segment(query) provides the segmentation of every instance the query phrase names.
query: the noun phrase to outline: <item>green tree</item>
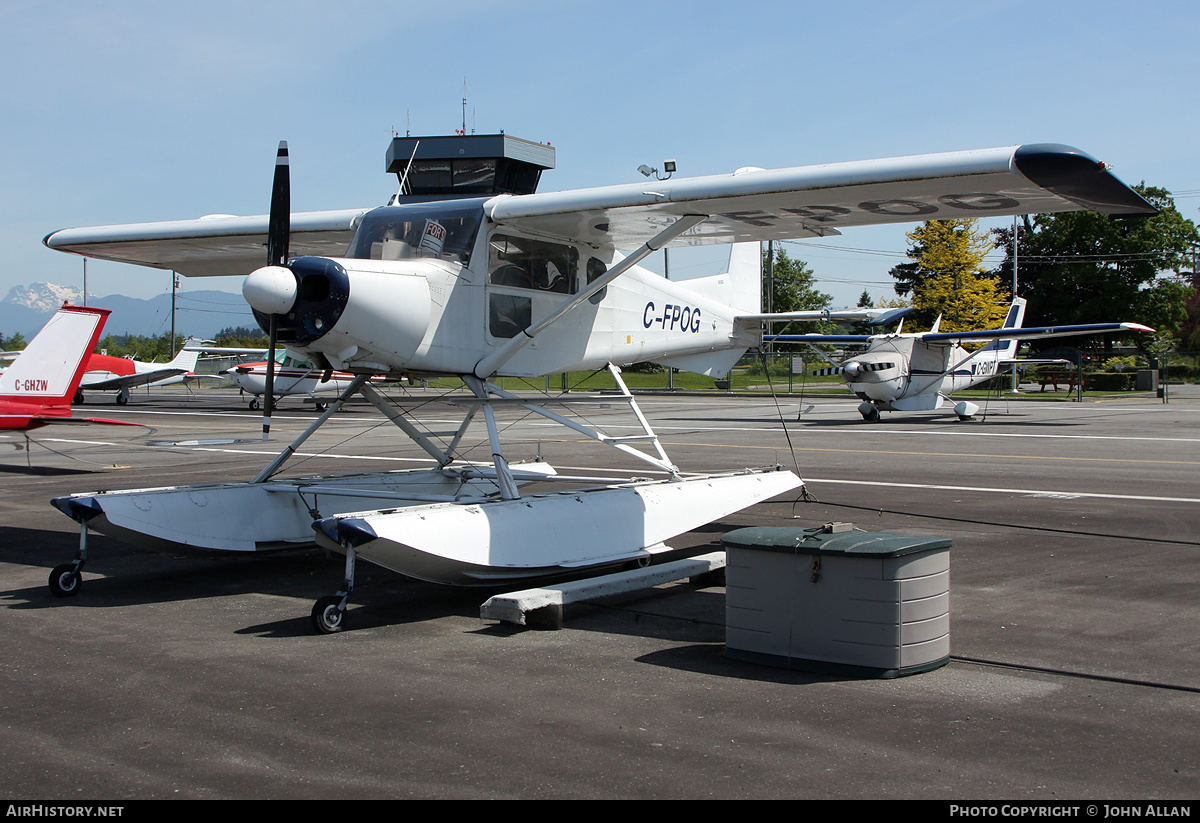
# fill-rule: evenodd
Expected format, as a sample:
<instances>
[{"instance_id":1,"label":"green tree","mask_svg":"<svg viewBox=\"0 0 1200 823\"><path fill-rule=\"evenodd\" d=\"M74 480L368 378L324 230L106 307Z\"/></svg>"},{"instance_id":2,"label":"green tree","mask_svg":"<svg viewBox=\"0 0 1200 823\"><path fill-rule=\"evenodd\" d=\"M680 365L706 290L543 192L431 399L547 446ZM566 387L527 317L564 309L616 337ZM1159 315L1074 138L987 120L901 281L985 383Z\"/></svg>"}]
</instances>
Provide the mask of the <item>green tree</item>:
<instances>
[{"instance_id":1,"label":"green tree","mask_svg":"<svg viewBox=\"0 0 1200 823\"><path fill-rule=\"evenodd\" d=\"M906 235L911 245L906 255L913 261L893 267L889 273L897 280L895 291L901 298L909 295L928 277L949 273L959 275L980 274L985 256L995 247L995 242L977 228L977 221L973 219L952 219L926 222Z\"/></svg>"},{"instance_id":2,"label":"green tree","mask_svg":"<svg viewBox=\"0 0 1200 823\"><path fill-rule=\"evenodd\" d=\"M994 241L978 229L975 219L954 219L927 222L906 234L911 246L906 254L912 262L895 266L890 273L897 279L896 292L902 296L910 296L915 309L910 321L919 327L928 327L941 315L941 330L953 331L993 328L1003 322L1009 297L992 274L983 269L984 258L994 247Z\"/></svg>"},{"instance_id":3,"label":"green tree","mask_svg":"<svg viewBox=\"0 0 1200 823\"><path fill-rule=\"evenodd\" d=\"M805 262L790 258L786 251L775 248L773 262L769 253L764 253L763 258L764 296L768 291L768 270L770 274L770 304L772 312L784 312L828 308L833 297L817 290L815 275Z\"/></svg>"},{"instance_id":4,"label":"green tree","mask_svg":"<svg viewBox=\"0 0 1200 823\"><path fill-rule=\"evenodd\" d=\"M867 308L874 308L875 306L874 302L869 292L865 288L859 298L856 307Z\"/></svg>"},{"instance_id":5,"label":"green tree","mask_svg":"<svg viewBox=\"0 0 1200 823\"><path fill-rule=\"evenodd\" d=\"M0 335L0 351L18 351L22 350L26 347L27 342L21 332L17 332L6 338Z\"/></svg>"},{"instance_id":6,"label":"green tree","mask_svg":"<svg viewBox=\"0 0 1200 823\"><path fill-rule=\"evenodd\" d=\"M947 274L926 277L913 294L912 303L915 309L911 316L919 327L930 326L940 316L940 331L967 331L999 328L1005 318L1010 297L992 278L966 273L961 275Z\"/></svg>"},{"instance_id":7,"label":"green tree","mask_svg":"<svg viewBox=\"0 0 1200 823\"><path fill-rule=\"evenodd\" d=\"M268 335L257 327L252 328L240 327L227 327L218 332L214 338L217 346L233 348L267 348L269 341Z\"/></svg>"},{"instance_id":8,"label":"green tree","mask_svg":"<svg viewBox=\"0 0 1200 823\"><path fill-rule=\"evenodd\" d=\"M154 336L130 335L115 335L109 334L100 340L97 348L107 352L110 356L123 357L130 357L146 362L166 362L172 358L172 350L177 353L183 346L186 340L180 335L175 335L173 350L170 332Z\"/></svg>"},{"instance_id":9,"label":"green tree","mask_svg":"<svg viewBox=\"0 0 1200 823\"><path fill-rule=\"evenodd\" d=\"M1184 273L1191 268L1190 249L1200 241L1195 224L1179 214L1168 191L1143 184L1133 187L1161 211L1150 218L1114 218L1090 211L1035 215L1025 219L1017 247L1017 293L1028 299L1027 322L1032 326L1121 321L1139 322L1178 334L1188 321L1188 302L1195 292ZM1012 228L994 231L1007 256L995 273L1005 282L1013 280ZM1105 336L1105 346L1112 346L1112 336Z\"/></svg>"}]
</instances>

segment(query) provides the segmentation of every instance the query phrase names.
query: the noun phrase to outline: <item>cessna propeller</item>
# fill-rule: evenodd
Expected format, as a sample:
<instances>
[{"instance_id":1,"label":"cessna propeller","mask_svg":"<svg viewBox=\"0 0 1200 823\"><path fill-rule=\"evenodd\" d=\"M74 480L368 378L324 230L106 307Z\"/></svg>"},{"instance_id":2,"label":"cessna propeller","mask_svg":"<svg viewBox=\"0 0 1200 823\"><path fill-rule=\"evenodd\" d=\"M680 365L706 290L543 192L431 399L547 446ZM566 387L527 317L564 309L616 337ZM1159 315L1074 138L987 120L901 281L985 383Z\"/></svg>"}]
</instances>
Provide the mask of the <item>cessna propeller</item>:
<instances>
[{"instance_id":1,"label":"cessna propeller","mask_svg":"<svg viewBox=\"0 0 1200 823\"><path fill-rule=\"evenodd\" d=\"M877 362L867 363L851 360L841 365L821 369L815 372L815 376L827 376L843 374L849 378L855 377L862 373L896 368L896 364L891 362Z\"/></svg>"}]
</instances>

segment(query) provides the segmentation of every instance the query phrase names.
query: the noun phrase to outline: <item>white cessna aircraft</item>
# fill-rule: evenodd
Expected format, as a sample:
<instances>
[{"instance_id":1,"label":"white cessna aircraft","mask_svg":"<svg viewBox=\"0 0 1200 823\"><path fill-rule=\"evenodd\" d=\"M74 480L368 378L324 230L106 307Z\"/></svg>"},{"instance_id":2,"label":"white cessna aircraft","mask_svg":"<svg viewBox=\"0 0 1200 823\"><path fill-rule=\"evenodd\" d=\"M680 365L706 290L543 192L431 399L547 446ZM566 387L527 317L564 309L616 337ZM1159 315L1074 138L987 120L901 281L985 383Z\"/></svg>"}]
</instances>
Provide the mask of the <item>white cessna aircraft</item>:
<instances>
[{"instance_id":1,"label":"white cessna aircraft","mask_svg":"<svg viewBox=\"0 0 1200 823\"><path fill-rule=\"evenodd\" d=\"M939 409L952 394L992 379L1004 365L1025 362L1015 358L1019 340L1124 332L1154 332L1151 328L1136 323L1122 322L1049 327L1022 328L1026 300L1014 297L1001 330L939 332L940 317L929 332L870 335L776 335L769 338L775 341L810 344L867 345L866 351L849 357L840 364L818 371L818 375L841 374L850 390L863 401L857 409L866 421L878 422L881 410L914 411ZM953 408L960 420L967 420L979 412L979 405L960 400ZM989 344L974 351L967 350L960 343L985 342Z\"/></svg>"},{"instance_id":2,"label":"white cessna aircraft","mask_svg":"<svg viewBox=\"0 0 1200 823\"><path fill-rule=\"evenodd\" d=\"M323 411L327 406L326 402L317 398L316 393L344 392L355 378L353 374L346 372L326 372L318 368L312 363L295 357L285 349L277 349L272 363L267 360L240 363L223 370L219 374L230 376L243 394L252 395L247 407L252 411L260 409L259 398L265 396L269 369L273 372L272 400L287 396L305 395L312 401L317 409ZM267 349L202 348L201 350L214 353L258 354L265 358Z\"/></svg>"},{"instance_id":3,"label":"white cessna aircraft","mask_svg":"<svg viewBox=\"0 0 1200 823\"><path fill-rule=\"evenodd\" d=\"M344 589L314 605L313 624L321 632L338 631L352 592L356 557L414 577L458 585L493 585L652 559L673 536L803 485L795 474L777 469L688 477L670 460L628 391L623 395L646 431L638 436L612 436L497 386L495 378L608 368L623 390L619 366L644 360L720 377L763 338L760 295L760 241L835 235L855 225L1089 209L1113 215L1152 215L1156 210L1083 151L1060 145L1034 145L773 170L743 169L730 174L536 194L539 172L553 166L553 148L502 135L394 139L388 163L401 188L387 207L289 214L286 143L280 146L270 215L61 230L44 240L53 249L202 276L248 273L242 291L270 336L323 368L355 372L355 384L251 482L77 494L54 502L81 525L80 550L68 575L76 590L89 527L139 544L171 550L258 551L316 542L347 555ZM650 464L668 479L619 483L569 494L524 494L518 487L553 473L546 465L508 466L492 407L517 404ZM434 469L353 478L273 479L286 459L355 390L377 406L437 462ZM462 425L439 444L365 382L373 376L459 376L470 390ZM638 266L645 257L669 245L735 243L726 274L675 283ZM456 447L477 412L482 411L494 459L489 467L456 463ZM588 402L566 394L551 403Z\"/></svg>"}]
</instances>

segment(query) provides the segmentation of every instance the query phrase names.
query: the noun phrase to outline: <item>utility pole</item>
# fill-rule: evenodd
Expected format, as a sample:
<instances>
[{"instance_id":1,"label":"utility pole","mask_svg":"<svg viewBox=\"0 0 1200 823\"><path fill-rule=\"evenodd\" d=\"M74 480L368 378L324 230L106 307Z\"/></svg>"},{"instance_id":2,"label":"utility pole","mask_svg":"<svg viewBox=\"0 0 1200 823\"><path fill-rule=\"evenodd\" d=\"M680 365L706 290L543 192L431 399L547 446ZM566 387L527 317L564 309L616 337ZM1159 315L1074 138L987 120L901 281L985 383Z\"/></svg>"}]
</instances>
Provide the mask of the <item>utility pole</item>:
<instances>
[{"instance_id":1,"label":"utility pole","mask_svg":"<svg viewBox=\"0 0 1200 823\"><path fill-rule=\"evenodd\" d=\"M178 284L178 275L173 271L171 272L172 284L171 311L171 327L170 350L171 354L169 359L174 359L175 353L174 347L176 338L175 331L176 295L176 291Z\"/></svg>"},{"instance_id":2,"label":"utility pole","mask_svg":"<svg viewBox=\"0 0 1200 823\"><path fill-rule=\"evenodd\" d=\"M773 313L773 263L774 259L773 248L773 241L767 241L767 262L765 276L765 281L764 312L768 314ZM773 342L768 342L765 349L769 352L773 351ZM772 323L768 320L767 328L772 330Z\"/></svg>"},{"instance_id":3,"label":"utility pole","mask_svg":"<svg viewBox=\"0 0 1200 823\"><path fill-rule=\"evenodd\" d=\"M1014 214L1013 221L1013 234L1012 245L1013 263L1012 296L1015 300L1017 296L1018 280L1018 265L1019 239L1018 217ZM1017 364L1014 362L1011 367L1011 393L1019 393L1019 377ZM1017 352L1014 350L1012 354L1015 360ZM1019 341L1016 345L1019 347Z\"/></svg>"},{"instance_id":4,"label":"utility pole","mask_svg":"<svg viewBox=\"0 0 1200 823\"><path fill-rule=\"evenodd\" d=\"M670 280L669 263L669 248L663 247L664 261L664 278L669 281ZM667 390L674 390L674 368L668 365L667 368Z\"/></svg>"}]
</instances>

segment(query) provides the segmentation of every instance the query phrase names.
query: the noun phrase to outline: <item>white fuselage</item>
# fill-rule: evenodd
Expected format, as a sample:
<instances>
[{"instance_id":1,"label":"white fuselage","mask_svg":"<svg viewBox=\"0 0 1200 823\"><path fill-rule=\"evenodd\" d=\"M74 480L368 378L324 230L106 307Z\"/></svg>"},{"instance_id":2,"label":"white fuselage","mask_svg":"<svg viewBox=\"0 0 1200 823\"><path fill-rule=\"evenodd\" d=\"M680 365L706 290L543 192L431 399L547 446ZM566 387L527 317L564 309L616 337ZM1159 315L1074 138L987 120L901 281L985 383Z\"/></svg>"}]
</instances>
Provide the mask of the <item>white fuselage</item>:
<instances>
[{"instance_id":1,"label":"white fuselage","mask_svg":"<svg viewBox=\"0 0 1200 823\"><path fill-rule=\"evenodd\" d=\"M487 222L480 206L463 203L417 203L381 209L366 215L345 258L296 258L286 267L268 267L249 276L242 292L258 311L283 317L280 341L322 366L349 372L398 375L415 373L483 376L481 363L503 348L506 354L488 374L529 377L651 360L683 358L682 367L707 373L724 373L745 350L761 342L759 324L736 324L735 315L758 311L758 306L734 306L715 285L718 278L730 297L752 279L756 290L759 276L757 254L743 270L723 274L695 290L634 265L586 300L575 296L625 258L614 250L520 235ZM532 327L574 298L579 302L564 316L539 330Z\"/></svg>"},{"instance_id":2,"label":"white fuselage","mask_svg":"<svg viewBox=\"0 0 1200 823\"><path fill-rule=\"evenodd\" d=\"M842 365L843 377L847 385L855 395L885 410L908 411L938 409L946 396L986 381L996 374L998 362L997 351L983 350L973 353L954 343L925 343L913 335L899 334L873 337L866 353L849 357Z\"/></svg>"}]
</instances>

